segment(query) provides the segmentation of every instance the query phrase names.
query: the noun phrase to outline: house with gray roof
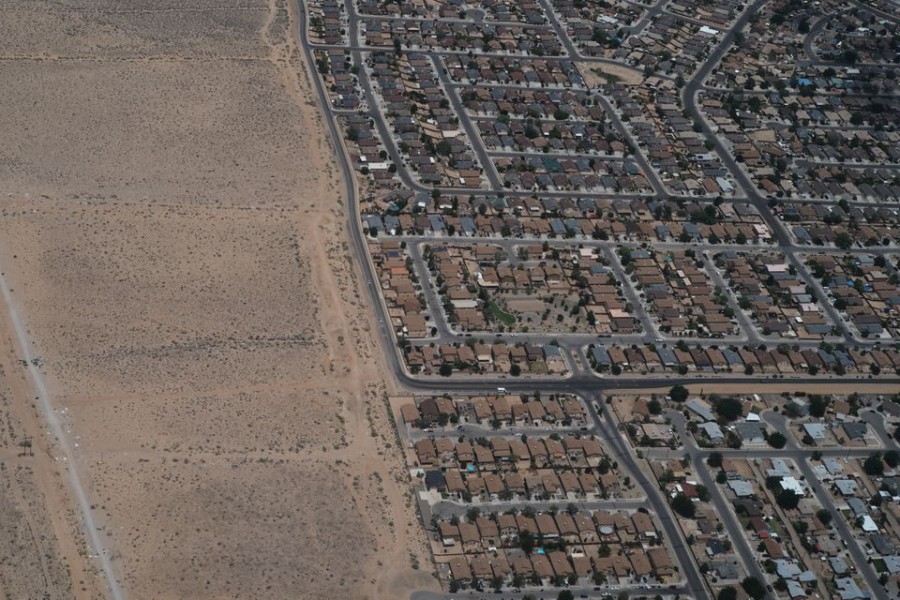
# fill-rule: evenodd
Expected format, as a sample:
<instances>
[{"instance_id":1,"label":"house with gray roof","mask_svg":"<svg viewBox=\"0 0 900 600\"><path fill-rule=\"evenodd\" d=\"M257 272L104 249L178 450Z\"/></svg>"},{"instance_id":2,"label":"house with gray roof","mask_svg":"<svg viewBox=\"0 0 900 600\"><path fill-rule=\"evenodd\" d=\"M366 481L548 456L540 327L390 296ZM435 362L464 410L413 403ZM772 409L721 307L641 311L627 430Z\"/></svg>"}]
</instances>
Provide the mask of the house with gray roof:
<instances>
[{"instance_id":1,"label":"house with gray roof","mask_svg":"<svg viewBox=\"0 0 900 600\"><path fill-rule=\"evenodd\" d=\"M794 599L806 598L806 594L804 588L799 582L791 580L785 581L787 588L787 593L789 598Z\"/></svg>"},{"instance_id":2,"label":"house with gray roof","mask_svg":"<svg viewBox=\"0 0 900 600\"><path fill-rule=\"evenodd\" d=\"M752 497L754 494L754 487L749 481L741 480L728 480L727 485L738 498L743 498Z\"/></svg>"},{"instance_id":3,"label":"house with gray roof","mask_svg":"<svg viewBox=\"0 0 900 600\"><path fill-rule=\"evenodd\" d=\"M765 443L765 433L766 429L764 424L760 422L739 422L734 425L735 431L742 441L747 444L760 444Z\"/></svg>"},{"instance_id":4,"label":"house with gray roof","mask_svg":"<svg viewBox=\"0 0 900 600\"><path fill-rule=\"evenodd\" d=\"M848 422L841 425L849 439L857 441L865 439L868 430L866 422Z\"/></svg>"},{"instance_id":5,"label":"house with gray roof","mask_svg":"<svg viewBox=\"0 0 900 600\"><path fill-rule=\"evenodd\" d=\"M851 479L840 479L833 482L838 491L843 496L855 496L858 488L856 480Z\"/></svg>"},{"instance_id":6,"label":"house with gray roof","mask_svg":"<svg viewBox=\"0 0 900 600\"><path fill-rule=\"evenodd\" d=\"M839 597L843 600L861 600L869 597L869 595L863 592L852 578L848 577L835 579L834 581Z\"/></svg>"},{"instance_id":7,"label":"house with gray roof","mask_svg":"<svg viewBox=\"0 0 900 600\"><path fill-rule=\"evenodd\" d=\"M842 575L846 574L850 570L844 558L840 557L831 557L829 560L830 567L835 575Z\"/></svg>"},{"instance_id":8,"label":"house with gray roof","mask_svg":"<svg viewBox=\"0 0 900 600\"><path fill-rule=\"evenodd\" d=\"M714 422L707 422L699 425L698 429L702 430L709 439L714 442L720 442L724 440L725 436L718 424Z\"/></svg>"},{"instance_id":9,"label":"house with gray roof","mask_svg":"<svg viewBox=\"0 0 900 600\"><path fill-rule=\"evenodd\" d=\"M779 577L786 579L791 579L798 576L801 572L801 570L796 561L784 559L778 559L774 561L776 566L776 571Z\"/></svg>"},{"instance_id":10,"label":"house with gray roof","mask_svg":"<svg viewBox=\"0 0 900 600\"><path fill-rule=\"evenodd\" d=\"M704 402L698 399L691 399L686 402L685 406L706 421L714 421L717 419L710 406Z\"/></svg>"},{"instance_id":11,"label":"house with gray roof","mask_svg":"<svg viewBox=\"0 0 900 600\"><path fill-rule=\"evenodd\" d=\"M816 441L822 441L825 439L826 427L823 423L804 423L803 426L804 432Z\"/></svg>"}]
</instances>

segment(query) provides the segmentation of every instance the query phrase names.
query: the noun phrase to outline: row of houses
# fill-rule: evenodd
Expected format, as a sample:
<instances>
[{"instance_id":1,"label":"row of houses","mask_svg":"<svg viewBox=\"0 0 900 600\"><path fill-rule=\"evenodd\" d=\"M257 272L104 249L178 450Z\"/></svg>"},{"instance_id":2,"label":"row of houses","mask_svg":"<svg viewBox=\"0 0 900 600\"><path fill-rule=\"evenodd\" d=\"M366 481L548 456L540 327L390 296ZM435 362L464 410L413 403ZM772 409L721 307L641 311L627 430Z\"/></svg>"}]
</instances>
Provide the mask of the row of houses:
<instances>
[{"instance_id":1,"label":"row of houses","mask_svg":"<svg viewBox=\"0 0 900 600\"><path fill-rule=\"evenodd\" d=\"M707 140L702 134L694 130L694 122L685 115L677 91L673 85L662 85L652 88L648 85L632 86L618 83L606 86L605 90L626 122L626 126L669 191L674 194L698 196L734 196L735 184L732 176L714 150L707 148Z\"/></svg>"},{"instance_id":2,"label":"row of houses","mask_svg":"<svg viewBox=\"0 0 900 600\"><path fill-rule=\"evenodd\" d=\"M393 330L399 338L411 337L416 338L426 337L430 332L430 326L424 315L425 302L412 262L399 241L393 240L384 240L379 243L368 243L368 249L376 269L381 294L386 306Z\"/></svg>"},{"instance_id":3,"label":"row of houses","mask_svg":"<svg viewBox=\"0 0 900 600\"><path fill-rule=\"evenodd\" d=\"M463 19L467 10L473 7L460 0L452 0L448 2L385 2L381 0L357 0L357 10L360 15L417 18L425 20L446 19ZM514 3L503 2L499 0L481 0L477 5L480 14L485 21L490 22L500 21L505 23L514 22L532 25L544 25L547 20L539 2L535 0L525 0Z\"/></svg>"},{"instance_id":4,"label":"row of houses","mask_svg":"<svg viewBox=\"0 0 900 600\"><path fill-rule=\"evenodd\" d=\"M794 96L757 92L734 93L724 91L710 94L702 102L705 113L715 125L719 135L731 145L733 154L744 165L761 191L767 194L806 198L850 199L862 197L895 201L900 191L894 179L895 170L884 166L900 163L899 132L868 129L886 112L896 117L900 104L887 98L881 112L870 113L871 100L858 97L847 99L839 95Z\"/></svg>"},{"instance_id":5,"label":"row of houses","mask_svg":"<svg viewBox=\"0 0 900 600\"><path fill-rule=\"evenodd\" d=\"M727 301L724 297L717 297L709 275L697 262L692 250L677 250L662 252L641 249L627 253L628 259L626 269L652 315L656 318L661 331L678 336L691 335L701 337L721 337L737 333L739 329L731 311L726 315Z\"/></svg>"},{"instance_id":6,"label":"row of houses","mask_svg":"<svg viewBox=\"0 0 900 600\"><path fill-rule=\"evenodd\" d=\"M620 374L624 372L640 373L657 372L712 373L735 372L794 375L799 374L821 374L830 373L863 375L884 373L893 375L900 367L900 350L890 347L866 349L812 348L803 349L795 348L768 349L744 347L740 348L694 347L643 346L629 347L591 345L588 355L593 368L603 373Z\"/></svg>"},{"instance_id":7,"label":"row of houses","mask_svg":"<svg viewBox=\"0 0 900 600\"><path fill-rule=\"evenodd\" d=\"M516 252L520 255L515 266L498 246L479 244L471 246L440 244L431 247L429 264L438 282L452 321L466 331L495 330L497 324L489 319L485 312L498 301L515 302L531 297L543 311L548 297L555 300L583 299L583 310L586 320L580 327L601 334L614 333L633 333L640 330L638 320L628 311L620 282L615 280L605 258L589 249L552 248L536 244L518 246ZM531 330L545 329L542 316L534 308L533 319L526 322Z\"/></svg>"},{"instance_id":8,"label":"row of houses","mask_svg":"<svg viewBox=\"0 0 900 600\"><path fill-rule=\"evenodd\" d=\"M847 247L857 244L865 246L892 245L900 244L900 230L897 226L900 221L900 208L887 205L852 206L848 204L797 203L789 202L775 207L774 212L785 221L798 224L790 226L790 232L796 242L801 245L826 245ZM860 198L868 202L877 200L874 195Z\"/></svg>"},{"instance_id":9,"label":"row of houses","mask_svg":"<svg viewBox=\"0 0 900 600\"><path fill-rule=\"evenodd\" d=\"M469 52L504 53L543 56L558 56L564 54L561 42L551 28L544 26L497 24L487 21L474 22L450 21L438 19L413 19L409 20L365 18L365 45L375 47L383 46L392 47L398 39L405 48Z\"/></svg>"},{"instance_id":10,"label":"row of houses","mask_svg":"<svg viewBox=\"0 0 900 600\"><path fill-rule=\"evenodd\" d=\"M820 280L825 290L829 293L832 304L846 316L858 335L896 338L900 333L900 277L896 264L890 264L888 257L863 254L841 257L823 254L805 256L811 275Z\"/></svg>"},{"instance_id":11,"label":"row of houses","mask_svg":"<svg viewBox=\"0 0 900 600\"><path fill-rule=\"evenodd\" d=\"M623 513L579 511L575 513L500 514L491 518L479 517L473 522L439 522L435 535L450 558L438 557L439 563L448 565L449 577L457 586L480 585L516 582L516 587L566 583L585 585L591 582L628 583L653 579L662 582L675 575L676 569L668 550L658 543L658 537L651 518L645 513L637 512L630 516ZM523 545L524 538L536 541L532 544Z\"/></svg>"},{"instance_id":12,"label":"row of houses","mask_svg":"<svg viewBox=\"0 0 900 600\"><path fill-rule=\"evenodd\" d=\"M406 344L403 349L404 358L409 369L416 374L437 374L443 368L450 368L452 372L474 374L482 373L523 374L565 374L569 368L558 346L550 344L542 345L527 343L508 344L503 341L484 346L491 348L489 352L476 353L473 346L447 343L438 345Z\"/></svg>"},{"instance_id":13,"label":"row of houses","mask_svg":"<svg viewBox=\"0 0 900 600\"><path fill-rule=\"evenodd\" d=\"M781 338L820 339L834 335L836 326L824 312L820 300L815 292L783 255L726 251L714 255L715 263L738 298L741 309L750 313L756 325L764 335L774 335Z\"/></svg>"},{"instance_id":14,"label":"row of houses","mask_svg":"<svg viewBox=\"0 0 900 600\"><path fill-rule=\"evenodd\" d=\"M474 472L523 471L534 468L591 469L598 467L606 456L600 441L594 438L552 434L545 437L529 436L524 439L499 437L493 437L477 440L474 444L468 441L460 441L445 437L423 438L412 444L418 464L423 467L457 468ZM469 466L474 466L475 470L469 470Z\"/></svg>"},{"instance_id":15,"label":"row of houses","mask_svg":"<svg viewBox=\"0 0 900 600\"><path fill-rule=\"evenodd\" d=\"M574 198L517 194L491 197L472 197L441 193L438 198L399 190L362 205L364 224L376 234L400 235L405 234L474 237L506 237L575 238L641 242L645 241L770 244L772 240L770 231L754 208L746 203L731 203L715 206L710 202L682 202L640 198L612 200L594 197Z\"/></svg>"},{"instance_id":16,"label":"row of houses","mask_svg":"<svg viewBox=\"0 0 900 600\"><path fill-rule=\"evenodd\" d=\"M531 425L545 427L557 424L573 427L586 424L586 413L583 403L578 397L569 395L553 395L535 398L497 394L499 395L463 397L454 398L447 396L416 398L400 407L400 415L404 423L413 428L428 429L447 426L462 421L467 423L509 425L518 427Z\"/></svg>"},{"instance_id":17,"label":"row of houses","mask_svg":"<svg viewBox=\"0 0 900 600\"><path fill-rule=\"evenodd\" d=\"M336 0L314 0L308 4L308 18L307 25L310 41L314 44L340 44L348 42L345 30L346 20L343 3Z\"/></svg>"},{"instance_id":18,"label":"row of houses","mask_svg":"<svg viewBox=\"0 0 900 600\"><path fill-rule=\"evenodd\" d=\"M394 53L374 52L368 56L367 65L382 105L380 109L383 117L392 130L396 143L420 183L446 187L480 187L482 183L482 167L477 160L453 110L434 72L432 62L426 54L417 52Z\"/></svg>"}]
</instances>

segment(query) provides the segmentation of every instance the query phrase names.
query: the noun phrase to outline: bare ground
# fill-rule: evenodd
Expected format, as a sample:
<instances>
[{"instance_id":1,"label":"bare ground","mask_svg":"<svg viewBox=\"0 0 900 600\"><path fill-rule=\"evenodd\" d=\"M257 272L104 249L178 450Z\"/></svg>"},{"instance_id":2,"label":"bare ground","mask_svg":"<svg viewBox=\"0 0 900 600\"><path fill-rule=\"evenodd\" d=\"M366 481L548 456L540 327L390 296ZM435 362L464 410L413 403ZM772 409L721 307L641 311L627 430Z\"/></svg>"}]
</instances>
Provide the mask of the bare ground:
<instances>
[{"instance_id":1,"label":"bare ground","mask_svg":"<svg viewBox=\"0 0 900 600\"><path fill-rule=\"evenodd\" d=\"M18 0L5 9L0 31L0 78L14 84L0 88L0 126L9 141L0 151L0 262L49 381L57 412L64 417L103 537L127 595L132 598L310 598L326 589L349 598L406 598L412 588L433 587L427 550L413 511L409 482L384 400L387 389L346 242L345 219L336 166L294 41L286 35L296 25L285 2L255 0L224 6L203 0L126 3L100 0L85 9L73 1L46 3ZM28 580L54 597L98 597L102 588L53 458L53 441L43 437L31 403L32 394L20 376L9 405L31 416L38 439L32 466L45 474L30 484L25 471L17 476L31 501L15 504L16 531L0 530L0 548L22 545L22 522L50 521L61 549L57 555L36 545L22 557L49 574ZM0 583L8 593L10 584L0 563ZM14 352L3 364L16 369Z\"/></svg>"}]
</instances>

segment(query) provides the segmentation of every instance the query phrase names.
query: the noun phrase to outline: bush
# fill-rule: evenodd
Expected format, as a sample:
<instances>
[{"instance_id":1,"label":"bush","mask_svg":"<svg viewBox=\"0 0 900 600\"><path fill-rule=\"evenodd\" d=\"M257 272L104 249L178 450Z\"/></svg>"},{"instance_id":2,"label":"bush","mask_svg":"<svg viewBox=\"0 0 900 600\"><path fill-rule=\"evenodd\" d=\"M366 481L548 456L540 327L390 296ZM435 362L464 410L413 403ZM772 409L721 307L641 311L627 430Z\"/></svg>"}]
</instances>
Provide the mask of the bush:
<instances>
[{"instance_id":1,"label":"bush","mask_svg":"<svg viewBox=\"0 0 900 600\"><path fill-rule=\"evenodd\" d=\"M717 600L737 600L737 589L731 586L722 588L717 596Z\"/></svg>"},{"instance_id":2,"label":"bush","mask_svg":"<svg viewBox=\"0 0 900 600\"><path fill-rule=\"evenodd\" d=\"M747 577L741 582L741 586L748 595L755 600L760 600L765 597L766 589L764 585L755 577Z\"/></svg>"},{"instance_id":3,"label":"bush","mask_svg":"<svg viewBox=\"0 0 900 600\"><path fill-rule=\"evenodd\" d=\"M774 448L779 449L783 448L786 444L787 440L784 435L779 432L776 432L770 435L769 435L767 440L770 446Z\"/></svg>"},{"instance_id":4,"label":"bush","mask_svg":"<svg viewBox=\"0 0 900 600\"><path fill-rule=\"evenodd\" d=\"M801 497L791 490L783 490L778 493L776 500L780 507L786 510L792 510L798 507Z\"/></svg>"},{"instance_id":5,"label":"bush","mask_svg":"<svg viewBox=\"0 0 900 600\"><path fill-rule=\"evenodd\" d=\"M863 468L866 473L871 476L881 476L884 471L884 464L882 460L882 455L879 453L874 453L865 460L863 464Z\"/></svg>"},{"instance_id":6,"label":"bush","mask_svg":"<svg viewBox=\"0 0 900 600\"><path fill-rule=\"evenodd\" d=\"M824 417L828 406L828 401L821 396L815 395L810 398L809 409L809 414L814 417L819 418Z\"/></svg>"},{"instance_id":7,"label":"bush","mask_svg":"<svg viewBox=\"0 0 900 600\"><path fill-rule=\"evenodd\" d=\"M671 500L671 506L674 511L683 517L688 518L694 518L696 512L696 508L692 500L683 494L678 494Z\"/></svg>"},{"instance_id":8,"label":"bush","mask_svg":"<svg viewBox=\"0 0 900 600\"><path fill-rule=\"evenodd\" d=\"M718 402L715 407L716 413L727 421L733 421L742 415L742 405L739 399L731 398L725 398Z\"/></svg>"},{"instance_id":9,"label":"bush","mask_svg":"<svg viewBox=\"0 0 900 600\"><path fill-rule=\"evenodd\" d=\"M672 401L677 402L683 402L687 400L689 393L687 389L682 385L676 385L671 388L669 395Z\"/></svg>"}]
</instances>

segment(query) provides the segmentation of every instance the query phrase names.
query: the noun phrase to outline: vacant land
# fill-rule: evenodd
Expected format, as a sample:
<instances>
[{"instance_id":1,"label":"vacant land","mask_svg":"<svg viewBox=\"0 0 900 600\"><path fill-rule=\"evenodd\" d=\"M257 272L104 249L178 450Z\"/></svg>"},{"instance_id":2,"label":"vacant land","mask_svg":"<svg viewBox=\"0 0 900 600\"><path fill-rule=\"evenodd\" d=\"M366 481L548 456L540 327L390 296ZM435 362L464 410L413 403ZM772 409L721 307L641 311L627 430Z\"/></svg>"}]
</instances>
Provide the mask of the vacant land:
<instances>
[{"instance_id":1,"label":"vacant land","mask_svg":"<svg viewBox=\"0 0 900 600\"><path fill-rule=\"evenodd\" d=\"M205 598L312 597L325 589L344 597L405 598L413 587L433 587L422 536L412 508L409 483L384 400L387 391L349 255L338 174L294 41L286 35L295 25L285 2L256 0L225 6L203 0L125 3L100 0L86 9L66 0L52 4L20 0L9 7L0 26L0 78L10 83L0 90L0 129L6 133L0 161L4 200L0 208L0 267L9 283L71 440L104 542L127 595L134 598ZM33 462L48 474L36 484L4 458L17 449L4 439L3 499L14 476L37 491L5 512L3 523L52 521L67 560L52 550L54 541L24 546L22 525L0 530L0 548L26 547L17 558L43 568L27 589L3 577L12 568L0 563L0 583L11 596L97 597L102 586L91 580L97 565L82 557L83 537L53 461L52 441L39 437ZM33 393L24 388L10 395L10 404L30 412Z\"/></svg>"}]
</instances>

